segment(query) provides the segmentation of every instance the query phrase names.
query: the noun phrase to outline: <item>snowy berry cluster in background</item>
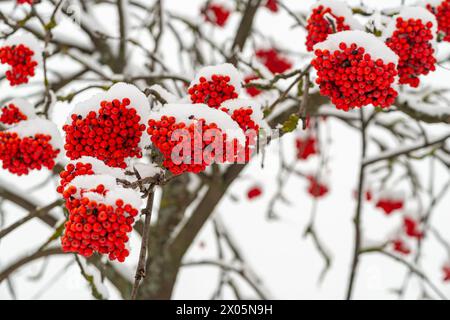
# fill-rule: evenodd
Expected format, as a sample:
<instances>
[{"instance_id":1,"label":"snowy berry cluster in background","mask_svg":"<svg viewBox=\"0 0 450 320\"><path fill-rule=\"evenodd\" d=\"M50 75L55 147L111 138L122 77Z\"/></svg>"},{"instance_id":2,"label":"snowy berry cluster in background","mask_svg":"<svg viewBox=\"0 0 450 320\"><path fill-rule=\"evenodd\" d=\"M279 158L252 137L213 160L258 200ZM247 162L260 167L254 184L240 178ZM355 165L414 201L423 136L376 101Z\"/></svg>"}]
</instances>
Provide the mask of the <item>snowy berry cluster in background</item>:
<instances>
[{"instance_id":1,"label":"snowy berry cluster in background","mask_svg":"<svg viewBox=\"0 0 450 320\"><path fill-rule=\"evenodd\" d=\"M317 207L330 200L337 188L331 178L331 161L344 155L332 148L334 136L329 119L336 119L362 136L360 166L349 161L349 170L359 173L357 187L349 197L355 204L355 247L348 296L352 294L353 276L362 253L380 252L395 259L406 259L421 254L422 242L434 233L429 216L437 200L432 197L430 208L426 209L417 194L435 191L423 186L409 161L431 159L448 166L447 135L434 140L426 131L428 124L450 124L446 89L428 88L427 77L440 69L439 49L450 41L450 0L429 0L384 11L367 9L364 5L352 7L339 0L316 0L308 12L296 13L289 9L287 1L262 0L260 11L273 18L286 13L304 32L304 42L293 38L290 50L258 33L254 25L239 24L233 41L222 41L221 33L235 27L239 15L255 18L241 1L207 0L197 10L197 22L155 7L160 21L148 26L156 45L140 44L132 30L122 24L119 36L113 36L86 20L80 30L95 30L87 33L91 48L58 33L58 10L69 11L65 4L56 8L49 21L34 19L41 24L39 31L27 20L40 17L41 1L16 0L13 8L26 15L23 20L0 18L8 27L0 39L0 84L14 99L0 100L0 161L5 172L20 177L33 174L59 176L55 187L65 215L58 238L62 251L88 258L97 255L122 263L130 256L133 230L140 228L143 244L147 235L137 223L141 217L152 217L154 191L174 181L182 187L163 194L158 207L158 218L169 202L165 197L187 202L176 207L177 217L162 216L167 226L154 225L172 235L159 242L190 238L182 231L185 224L194 228L208 220L208 214L196 221L191 210L214 210L225 196L255 207L268 203L267 218L276 218L277 204L292 205L284 191L290 177L295 176L300 186L294 191L308 197L312 208L304 237L310 236L328 268L330 259L316 230ZM264 170L267 145L284 136L291 140L288 157L280 146L278 180L272 185L259 177L249 178L240 172L257 156ZM380 213L377 218L386 219L392 229L384 242L365 246L361 221L364 206ZM178 47L183 71L177 74L164 60L159 37L168 29ZM369 124L382 129L394 136L397 146L391 147L369 129ZM245 191L237 195L227 191L237 177L248 178ZM65 58L83 68L66 79L62 74ZM152 63L145 63L125 53L130 47L143 54ZM137 287L145 274L141 252L136 273ZM448 262L442 263L443 281L450 282L450 249ZM66 108L64 125L55 120L55 108ZM181 24L185 33L192 32L192 44L175 32ZM400 177L392 179L395 170L404 170ZM226 237L214 220L217 235ZM130 7L141 10L143 5L129 2ZM63 56L56 68L52 63L59 55ZM411 190L403 190L404 181L411 184ZM61 89L73 83L73 91ZM194 202L204 195L209 201ZM407 155L405 162L396 159ZM158 244L169 251L172 247ZM239 42L243 33L247 40Z\"/></svg>"}]
</instances>

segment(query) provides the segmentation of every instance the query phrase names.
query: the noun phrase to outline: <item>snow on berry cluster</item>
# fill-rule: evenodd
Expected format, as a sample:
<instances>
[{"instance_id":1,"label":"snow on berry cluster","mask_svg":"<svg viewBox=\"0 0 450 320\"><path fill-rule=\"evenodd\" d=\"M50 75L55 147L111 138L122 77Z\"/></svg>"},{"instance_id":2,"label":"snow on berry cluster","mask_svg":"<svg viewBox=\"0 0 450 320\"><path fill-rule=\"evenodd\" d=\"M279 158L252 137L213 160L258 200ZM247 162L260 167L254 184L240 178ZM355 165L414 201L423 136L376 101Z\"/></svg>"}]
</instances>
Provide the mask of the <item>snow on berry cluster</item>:
<instances>
[{"instance_id":1,"label":"snow on berry cluster","mask_svg":"<svg viewBox=\"0 0 450 320\"><path fill-rule=\"evenodd\" d=\"M10 126L16 124L21 121L32 119L36 117L33 106L27 101L23 99L17 98L8 102L1 108L0 113L0 122L5 125Z\"/></svg>"},{"instance_id":2,"label":"snow on berry cluster","mask_svg":"<svg viewBox=\"0 0 450 320\"><path fill-rule=\"evenodd\" d=\"M442 35L442 40L445 41L450 42L450 0L439 0L432 3L428 3L426 6L427 9L434 14L437 20L438 28L439 33Z\"/></svg>"},{"instance_id":3,"label":"snow on berry cluster","mask_svg":"<svg viewBox=\"0 0 450 320\"><path fill-rule=\"evenodd\" d=\"M191 101L194 103L204 103L211 107L218 108L222 102L230 99L234 99L238 97L235 86L230 83L230 76L225 75L213 74L210 80L203 76L199 78L199 82L194 84L190 87L188 91L190 95Z\"/></svg>"},{"instance_id":4,"label":"snow on berry cluster","mask_svg":"<svg viewBox=\"0 0 450 320\"><path fill-rule=\"evenodd\" d=\"M62 149L62 142L57 127L53 122L42 119L30 119L32 120L21 121L15 126L5 131L0 131L0 159L2 162L2 167L12 173L20 176L28 173L32 170L40 170L44 167L51 169L54 167L61 149Z\"/></svg>"},{"instance_id":5,"label":"snow on berry cluster","mask_svg":"<svg viewBox=\"0 0 450 320\"><path fill-rule=\"evenodd\" d=\"M123 262L130 253L126 245L141 204L141 200L138 193L129 189L125 189L117 184L116 178L124 178L123 171L117 168L112 168L97 159L90 157L83 157L69 163L60 174L61 179L57 191L61 193L66 202L66 207L69 213L65 226L65 230L61 239L63 251L68 252L75 252L89 258L94 252L107 255L109 259Z\"/></svg>"},{"instance_id":6,"label":"snow on berry cluster","mask_svg":"<svg viewBox=\"0 0 450 320\"><path fill-rule=\"evenodd\" d=\"M227 8L224 4L220 3L216 3L212 2L214 3L209 3L202 9L202 13L204 17L205 21L209 22L215 25L220 27L224 27L228 19L231 14L231 10Z\"/></svg>"},{"instance_id":7,"label":"snow on berry cluster","mask_svg":"<svg viewBox=\"0 0 450 320\"><path fill-rule=\"evenodd\" d=\"M371 104L380 107L388 107L394 102L398 92L392 88L397 72L396 66L398 62L398 56L380 40L371 34L360 31L344 31L329 36L327 40L318 44L314 47L316 56L311 62L317 73L316 83L319 85L321 94L330 97L331 101L339 109L347 111L353 108L357 108Z\"/></svg>"},{"instance_id":8,"label":"snow on berry cluster","mask_svg":"<svg viewBox=\"0 0 450 320\"><path fill-rule=\"evenodd\" d=\"M9 65L10 69L5 72L5 75L11 86L15 86L21 84L28 83L29 79L35 75L36 67L39 65L42 58L42 51L38 43L34 37L29 34L25 34L21 35L14 35L10 37L4 42L2 47L0 47L0 63Z\"/></svg>"},{"instance_id":9,"label":"snow on berry cluster","mask_svg":"<svg viewBox=\"0 0 450 320\"><path fill-rule=\"evenodd\" d=\"M306 28L307 32L306 45L308 51L313 51L314 45L327 39L328 35L337 32L349 30L359 30L363 28L358 21L353 18L351 9L343 2L334 0L323 0L316 3L311 9L311 13L308 19Z\"/></svg>"},{"instance_id":10,"label":"snow on berry cluster","mask_svg":"<svg viewBox=\"0 0 450 320\"><path fill-rule=\"evenodd\" d=\"M229 162L247 162L256 148L257 134L261 126L267 127L263 120L262 108L251 100L238 99L241 90L242 76L235 67L230 64L225 64L214 66L208 66L200 69L188 89L188 94L192 104L167 104L151 115L147 132L150 136L153 144L164 156L164 166L176 175L185 172L199 172L205 170L207 166L214 162L220 163Z\"/></svg>"},{"instance_id":11,"label":"snow on berry cluster","mask_svg":"<svg viewBox=\"0 0 450 320\"><path fill-rule=\"evenodd\" d=\"M238 124L231 119L226 113L203 104L167 104L158 111L152 114L148 123L148 133L154 146L161 152L164 157L163 165L175 175L188 172L199 173L212 163L235 162L238 156L243 157L244 135Z\"/></svg>"},{"instance_id":12,"label":"snow on berry cluster","mask_svg":"<svg viewBox=\"0 0 450 320\"><path fill-rule=\"evenodd\" d=\"M400 84L408 84L413 87L417 87L420 81L418 76L422 75L426 75L431 71L435 71L436 60L434 53L433 43L435 40L437 22L433 15L423 8L419 7L409 7L402 10L399 15L395 16L385 31L383 36L386 40L386 44L399 56L398 68Z\"/></svg>"},{"instance_id":13,"label":"snow on berry cluster","mask_svg":"<svg viewBox=\"0 0 450 320\"><path fill-rule=\"evenodd\" d=\"M134 86L126 83L116 83L105 93L99 94L86 101L79 103L75 107L63 128L66 134L66 142L64 146L67 156L71 159L77 159L83 156L92 156L105 162L108 166L124 168L127 166L125 159L142 157L142 146L147 142L143 137L146 127L145 122L148 117L150 108L148 100L142 92Z\"/></svg>"},{"instance_id":14,"label":"snow on berry cluster","mask_svg":"<svg viewBox=\"0 0 450 320\"><path fill-rule=\"evenodd\" d=\"M275 48L270 48L266 49L259 49L255 52L256 56L261 63L265 65L268 70L274 74L283 73L288 70L292 68L292 63L285 57Z\"/></svg>"},{"instance_id":15,"label":"snow on berry cluster","mask_svg":"<svg viewBox=\"0 0 450 320\"><path fill-rule=\"evenodd\" d=\"M404 203L403 196L390 192L392 193L384 193L380 195L375 205L377 209L378 208L381 209L386 215L390 215L391 214L395 211L400 210L404 207Z\"/></svg>"}]
</instances>

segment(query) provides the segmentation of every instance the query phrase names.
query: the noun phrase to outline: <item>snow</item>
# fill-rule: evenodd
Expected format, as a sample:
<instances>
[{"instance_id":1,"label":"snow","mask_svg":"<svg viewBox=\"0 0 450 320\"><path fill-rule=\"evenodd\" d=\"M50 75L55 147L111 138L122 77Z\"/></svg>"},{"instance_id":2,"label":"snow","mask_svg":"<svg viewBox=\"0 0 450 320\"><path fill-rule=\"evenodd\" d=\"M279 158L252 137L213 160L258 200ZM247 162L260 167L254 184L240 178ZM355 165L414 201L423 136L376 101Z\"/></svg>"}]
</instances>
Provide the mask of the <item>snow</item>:
<instances>
[{"instance_id":1,"label":"snow","mask_svg":"<svg viewBox=\"0 0 450 320\"><path fill-rule=\"evenodd\" d=\"M314 50L320 49L321 50L328 50L332 52L340 49L339 48L339 44L343 42L349 45L350 44L354 43L360 47L364 48L366 53L369 53L374 60L381 59L386 63L391 63L398 64L398 56L381 40L372 34L357 30L352 31L343 31L328 36L327 40L317 44L314 46Z\"/></svg>"},{"instance_id":2,"label":"snow","mask_svg":"<svg viewBox=\"0 0 450 320\"><path fill-rule=\"evenodd\" d=\"M163 173L163 169L157 166L157 164L153 163L144 163L138 162L140 163L136 163L131 167L135 168L141 177L141 178L152 177Z\"/></svg>"},{"instance_id":3,"label":"snow","mask_svg":"<svg viewBox=\"0 0 450 320\"><path fill-rule=\"evenodd\" d=\"M66 119L66 124L70 124L72 122L71 117L72 114L80 115L85 118L89 112L93 111L97 112L100 108L100 103L103 101L111 101L115 99L121 100L127 97L131 102L129 108L134 107L141 118L139 123L146 125L150 114L150 105L148 100L144 93L142 92L134 85L122 82L118 82L105 92L94 95L89 99L78 103ZM143 130L139 146L143 149L149 142L149 138L147 133Z\"/></svg>"},{"instance_id":4,"label":"snow","mask_svg":"<svg viewBox=\"0 0 450 320\"><path fill-rule=\"evenodd\" d=\"M191 123L200 119L204 119L207 124L215 123L222 130L227 133L227 137L232 139L236 138L240 143L245 144L245 137L243 131L236 122L231 119L231 117L224 112L210 107L204 104L166 104L159 110L150 114L150 119L160 119L163 115L176 117L176 122L183 122L187 124Z\"/></svg>"},{"instance_id":5,"label":"snow","mask_svg":"<svg viewBox=\"0 0 450 320\"><path fill-rule=\"evenodd\" d=\"M88 163L92 165L92 170L93 170L95 174L102 174L109 175L116 178L121 179L125 179L125 175L123 170L121 169L107 166L103 161L99 160L96 158L88 156L84 156L80 158L75 160L71 160L69 163L76 165L77 163L81 163L86 164Z\"/></svg>"},{"instance_id":6,"label":"snow","mask_svg":"<svg viewBox=\"0 0 450 320\"><path fill-rule=\"evenodd\" d=\"M398 97L399 104L407 103L409 108L417 111L417 112L433 116L442 117L446 115L450 115L450 106L446 105L440 105L436 102L431 101L428 103L423 101L422 97L411 95L404 93Z\"/></svg>"},{"instance_id":7,"label":"snow","mask_svg":"<svg viewBox=\"0 0 450 320\"><path fill-rule=\"evenodd\" d=\"M445 1L446 0L422 0L419 4L426 6L428 4L429 4L433 7L437 7Z\"/></svg>"},{"instance_id":8,"label":"snow","mask_svg":"<svg viewBox=\"0 0 450 320\"><path fill-rule=\"evenodd\" d=\"M26 116L27 116L27 120L33 119L37 117L35 111L35 110L31 103L30 103L26 100L22 98L15 98L5 103L4 106L7 106L11 104L15 105L20 111L20 112ZM9 127L15 126L17 124L13 124L8 126Z\"/></svg>"},{"instance_id":9,"label":"snow","mask_svg":"<svg viewBox=\"0 0 450 320\"><path fill-rule=\"evenodd\" d=\"M255 123L259 124L259 126L265 130L271 130L267 123L264 119L264 114L263 114L261 105L257 101L253 99L232 99L224 101L221 105L221 107L226 107L229 111L230 116L233 111L244 107L247 108L251 108L253 111L251 118Z\"/></svg>"},{"instance_id":10,"label":"snow","mask_svg":"<svg viewBox=\"0 0 450 320\"><path fill-rule=\"evenodd\" d=\"M57 163L62 155L63 147L63 142L62 137L55 123L52 122L52 121L40 118L35 119L27 120L19 122L16 126L7 130L7 132L15 132L18 136L22 138L30 136L34 136L36 134L43 134L51 136L50 142L55 150L57 149L61 150L56 160Z\"/></svg>"},{"instance_id":11,"label":"snow","mask_svg":"<svg viewBox=\"0 0 450 320\"><path fill-rule=\"evenodd\" d=\"M383 32L382 38L384 42L388 38L395 32L396 28L397 18L401 17L405 20L412 19L421 19L423 23L431 22L433 24L432 29L432 34L436 40L437 28L437 22L435 16L430 12L426 9L422 7L404 7L400 12L400 13L394 16Z\"/></svg>"},{"instance_id":12,"label":"snow","mask_svg":"<svg viewBox=\"0 0 450 320\"><path fill-rule=\"evenodd\" d=\"M344 2L336 0L321 0L314 4L311 8L310 13L314 9L320 6L331 9L333 14L339 17L340 16L345 18L345 23L353 30L363 30L364 28L358 20L354 18L352 11L348 5Z\"/></svg>"},{"instance_id":13,"label":"snow","mask_svg":"<svg viewBox=\"0 0 450 320\"><path fill-rule=\"evenodd\" d=\"M67 119L66 124L70 124L71 120L70 116L73 114L80 115L85 118L90 111L98 111L100 108L100 103L103 101L111 101L115 99L121 100L125 98L129 98L131 102L130 107L134 107L141 118L140 123L145 125L149 115L150 109L149 102L146 96L134 85L122 82L120 82L113 85L110 89L105 92L99 93L84 101L77 104L72 111Z\"/></svg>"},{"instance_id":14,"label":"snow","mask_svg":"<svg viewBox=\"0 0 450 320\"><path fill-rule=\"evenodd\" d=\"M109 292L107 288L102 279L103 278L101 273L98 269L91 265L87 264L85 259L83 258L79 258L78 260L80 263L84 271L88 276L92 276L93 286L94 284L95 288L99 293L99 294L103 297L101 298L106 300L110 297Z\"/></svg>"},{"instance_id":15,"label":"snow","mask_svg":"<svg viewBox=\"0 0 450 320\"><path fill-rule=\"evenodd\" d=\"M195 84L200 83L200 77L204 77L208 80L211 80L212 75L228 75L230 78L230 84L234 86L236 92L238 93L241 91L241 87L243 79L241 74L233 65L229 63L217 65L211 66L206 66L200 69L191 83L189 87L191 87Z\"/></svg>"},{"instance_id":16,"label":"snow","mask_svg":"<svg viewBox=\"0 0 450 320\"><path fill-rule=\"evenodd\" d=\"M81 192L83 196L88 198L108 205L115 206L116 200L121 199L123 200L125 204L130 204L133 208L140 209L142 202L139 193L128 188L124 188L117 184L115 177L104 174L98 174L94 175L76 176L70 183L66 185L66 189L71 186L77 187L77 192L74 196L81 198ZM95 192L87 191L88 190L95 189L99 184L103 184L108 192L104 195Z\"/></svg>"},{"instance_id":17,"label":"snow","mask_svg":"<svg viewBox=\"0 0 450 320\"><path fill-rule=\"evenodd\" d=\"M5 46L10 46L22 44L26 46L34 52L33 59L34 60L39 64L37 65L42 65L42 55L43 49L42 47L35 37L30 33L19 33L19 32L7 38L3 44Z\"/></svg>"},{"instance_id":18,"label":"snow","mask_svg":"<svg viewBox=\"0 0 450 320\"><path fill-rule=\"evenodd\" d=\"M169 103L173 103L178 101L181 99L172 93L167 90L160 85L159 84L155 84L149 87L149 88L155 91L165 100Z\"/></svg>"},{"instance_id":19,"label":"snow","mask_svg":"<svg viewBox=\"0 0 450 320\"><path fill-rule=\"evenodd\" d=\"M380 200L394 200L403 201L405 198L405 193L401 190L382 190L378 192L375 192L374 197L375 202L379 201Z\"/></svg>"}]
</instances>

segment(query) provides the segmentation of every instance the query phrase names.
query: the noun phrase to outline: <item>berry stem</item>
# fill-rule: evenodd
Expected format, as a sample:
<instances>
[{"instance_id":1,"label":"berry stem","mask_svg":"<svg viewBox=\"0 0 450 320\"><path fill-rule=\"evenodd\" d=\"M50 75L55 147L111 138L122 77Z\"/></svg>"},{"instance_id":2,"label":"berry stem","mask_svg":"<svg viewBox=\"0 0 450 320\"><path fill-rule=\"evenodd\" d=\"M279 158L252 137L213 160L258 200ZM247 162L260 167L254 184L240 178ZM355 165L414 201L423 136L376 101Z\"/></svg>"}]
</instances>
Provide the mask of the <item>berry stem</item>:
<instances>
[{"instance_id":1,"label":"berry stem","mask_svg":"<svg viewBox=\"0 0 450 320\"><path fill-rule=\"evenodd\" d=\"M355 232L353 260L351 265L351 269L350 273L346 298L348 300L352 299L352 295L359 262L359 258L361 251L361 240L362 236L361 231L361 219L363 199L363 192L365 176L365 165L363 161L366 156L366 147L367 143L366 134L366 128L368 124L364 119L364 114L363 109L360 109L361 129L361 145L362 149L361 154L361 159L358 183L357 205L355 215L353 220Z\"/></svg>"},{"instance_id":2,"label":"berry stem","mask_svg":"<svg viewBox=\"0 0 450 320\"><path fill-rule=\"evenodd\" d=\"M136 270L135 279L132 290L131 297L132 300L136 300L138 292L139 287L142 279L146 277L146 260L148 249L149 235L152 211L153 207L154 197L153 185L149 194L147 198L147 203L145 209L142 210L142 214L145 215L145 219L144 224L142 236L140 252L138 265Z\"/></svg>"}]
</instances>

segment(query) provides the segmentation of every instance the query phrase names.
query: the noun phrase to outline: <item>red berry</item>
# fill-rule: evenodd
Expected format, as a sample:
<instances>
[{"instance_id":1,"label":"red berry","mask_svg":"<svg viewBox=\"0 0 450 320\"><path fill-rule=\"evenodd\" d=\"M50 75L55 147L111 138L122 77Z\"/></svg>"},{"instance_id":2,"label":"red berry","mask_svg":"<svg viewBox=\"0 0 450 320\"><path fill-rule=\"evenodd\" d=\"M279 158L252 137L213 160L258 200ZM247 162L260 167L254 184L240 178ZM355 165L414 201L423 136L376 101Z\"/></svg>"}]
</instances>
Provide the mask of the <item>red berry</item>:
<instances>
[{"instance_id":1,"label":"red berry","mask_svg":"<svg viewBox=\"0 0 450 320\"><path fill-rule=\"evenodd\" d=\"M314 136L310 135L309 135L305 137L298 137L296 140L297 155L297 159L301 160L305 160L312 155L317 154L316 145L316 140Z\"/></svg>"},{"instance_id":2,"label":"red berry","mask_svg":"<svg viewBox=\"0 0 450 320\"><path fill-rule=\"evenodd\" d=\"M257 186L254 186L249 189L247 193L247 198L250 200L257 198L262 195L262 191L261 187Z\"/></svg>"},{"instance_id":3,"label":"red berry","mask_svg":"<svg viewBox=\"0 0 450 320\"><path fill-rule=\"evenodd\" d=\"M55 159L60 151L58 148L56 151L50 141L52 138L50 135L38 134L21 138L16 133L4 131L0 133L0 159L3 163L2 167L14 174L21 175L28 174L30 170L41 170L43 166L51 170L55 165Z\"/></svg>"},{"instance_id":4,"label":"red berry","mask_svg":"<svg viewBox=\"0 0 450 320\"><path fill-rule=\"evenodd\" d=\"M292 68L292 63L286 58L279 53L279 51L274 48L268 49L260 49L256 51L256 56L260 61L262 63L266 66L268 70L275 74L278 73L283 73L288 70Z\"/></svg>"},{"instance_id":5,"label":"red berry","mask_svg":"<svg viewBox=\"0 0 450 320\"><path fill-rule=\"evenodd\" d=\"M375 206L378 208L382 209L385 213L386 215L390 215L394 211L402 209L404 204L402 199L381 198L380 198L377 202Z\"/></svg>"},{"instance_id":6,"label":"red berry","mask_svg":"<svg viewBox=\"0 0 450 320\"><path fill-rule=\"evenodd\" d=\"M319 198L325 196L329 191L328 187L323 183L319 181L313 176L308 176L307 178L309 182L309 186L308 186L307 190L310 195L315 198Z\"/></svg>"},{"instance_id":7,"label":"red berry","mask_svg":"<svg viewBox=\"0 0 450 320\"><path fill-rule=\"evenodd\" d=\"M434 56L434 50L432 44L433 38L432 29L432 23L423 23L421 19L411 19L405 20L398 16L396 23L396 28L392 35L386 40L386 44L399 56L398 70L399 74L399 84L408 84L413 87L417 87L420 81L418 76L422 75L426 75L431 71L435 71L436 60Z\"/></svg>"},{"instance_id":8,"label":"red berry","mask_svg":"<svg viewBox=\"0 0 450 320\"><path fill-rule=\"evenodd\" d=\"M321 5L313 9L308 19L306 28L307 32L306 45L308 51L313 51L314 45L327 39L328 35L333 33L342 31L346 30L350 30L350 26L345 23L344 17L338 16L334 14L330 8L326 8ZM327 14L333 18L334 30L332 24L328 21Z\"/></svg>"},{"instance_id":9,"label":"red berry","mask_svg":"<svg viewBox=\"0 0 450 320\"><path fill-rule=\"evenodd\" d=\"M209 3L206 7L202 9L202 13L204 17L205 21L209 22L220 27L226 26L225 25L231 13L227 8L220 4L214 3Z\"/></svg>"},{"instance_id":10,"label":"red berry","mask_svg":"<svg viewBox=\"0 0 450 320\"><path fill-rule=\"evenodd\" d=\"M15 104L11 103L8 105L4 106L1 110L0 122L4 123L9 125L17 123L23 120L27 120L29 118L24 114L23 114L20 110Z\"/></svg>"},{"instance_id":11,"label":"red berry","mask_svg":"<svg viewBox=\"0 0 450 320\"><path fill-rule=\"evenodd\" d=\"M396 91L391 87L397 74L395 63L384 63L381 59L373 60L370 54L366 53L364 47L358 47L356 43L348 44L341 42L338 50L332 51L319 49L315 51L316 58L312 60L312 65L317 71L317 78L316 82L319 86L321 95L330 97L332 103L339 109L347 111L352 108L359 108L370 104L383 108L392 105L398 95Z\"/></svg>"},{"instance_id":12,"label":"red berry","mask_svg":"<svg viewBox=\"0 0 450 320\"><path fill-rule=\"evenodd\" d=\"M30 77L33 77L35 74L35 69L37 65L37 61L33 60L34 53L31 49L26 46L22 44L17 45L0 47L0 64L7 64L11 66L11 69L5 72L6 77L10 83L11 86L27 83Z\"/></svg>"},{"instance_id":13,"label":"red berry","mask_svg":"<svg viewBox=\"0 0 450 320\"><path fill-rule=\"evenodd\" d=\"M117 100L111 101L102 101L98 112L92 111L84 118L78 115L71 115L72 122L64 126L63 129L66 133L66 141L65 148L67 157L71 159L78 159L83 156L91 156L103 161L107 166L125 168L126 166L125 159L134 157L138 158L142 158L142 151L139 145L145 126L140 123L141 119L135 108L130 106L130 99L126 98L121 101Z\"/></svg>"},{"instance_id":14,"label":"red berry","mask_svg":"<svg viewBox=\"0 0 450 320\"><path fill-rule=\"evenodd\" d=\"M440 32L442 36L442 40L445 41L450 42L450 0L443 0L437 7L433 7L433 6L429 4L427 5L427 9L433 13L436 17L438 25L438 31Z\"/></svg>"}]
</instances>

